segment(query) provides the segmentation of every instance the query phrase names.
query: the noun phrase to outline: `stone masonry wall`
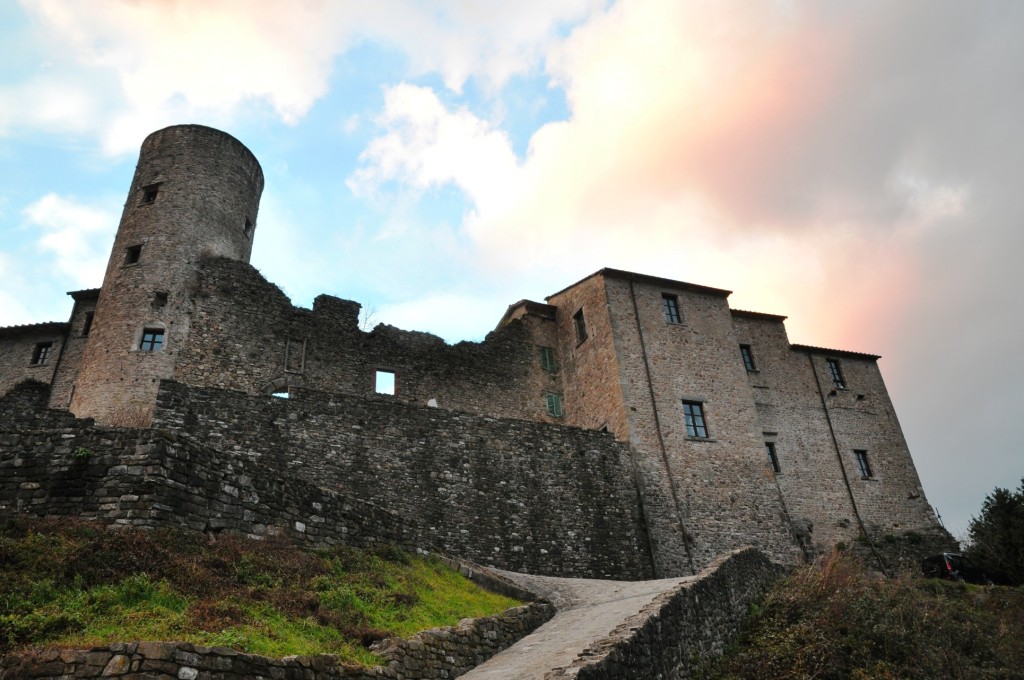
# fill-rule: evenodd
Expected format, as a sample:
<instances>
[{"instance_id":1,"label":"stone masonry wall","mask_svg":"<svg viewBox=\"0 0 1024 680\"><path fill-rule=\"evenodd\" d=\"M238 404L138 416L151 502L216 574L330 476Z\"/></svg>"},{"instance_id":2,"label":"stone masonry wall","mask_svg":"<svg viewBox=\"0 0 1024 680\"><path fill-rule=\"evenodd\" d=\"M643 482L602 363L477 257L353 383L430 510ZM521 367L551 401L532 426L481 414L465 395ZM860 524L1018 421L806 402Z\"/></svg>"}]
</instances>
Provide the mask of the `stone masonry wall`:
<instances>
[{"instance_id":1,"label":"stone masonry wall","mask_svg":"<svg viewBox=\"0 0 1024 680\"><path fill-rule=\"evenodd\" d=\"M549 603L537 602L507 610L495 616L464 620L456 626L425 631L409 639L390 639L376 652L386 660L384 666L369 668L341 664L337 657L329 655L288 657L278 659L242 653L223 647L205 647L182 642L144 642L118 643L86 650L49 650L0 659L0 680L76 678L177 678L181 680L247 680L251 678L273 678L277 680L378 680L386 679L425 680L457 677L519 640L550 618L555 611Z\"/></svg>"},{"instance_id":2,"label":"stone masonry wall","mask_svg":"<svg viewBox=\"0 0 1024 680\"><path fill-rule=\"evenodd\" d=\"M45 410L46 385L26 383L0 401L0 512L22 512L42 516L72 516L98 520L110 525L148 528L173 527L200 532L228 531L252 536L285 535L298 544L316 548L339 544L367 547L386 541L410 551L433 551L434 544L416 528L387 510L322 488L238 452L223 452L165 431L97 427L89 420L78 420L66 411Z\"/></svg>"},{"instance_id":3,"label":"stone masonry wall","mask_svg":"<svg viewBox=\"0 0 1024 680\"><path fill-rule=\"evenodd\" d=\"M502 417L514 417L553 422L546 412L545 394L562 391L559 373L541 367L539 346L553 346L553 322L530 315L512 322L491 333L483 343L463 342L450 347L438 336L380 325L368 332L359 329L359 304L325 295L317 297L312 310L294 307L283 293L246 263L214 258L206 261L191 295L194 304L187 346L181 349L174 379L184 383L237 390L250 394L268 394L291 386L364 396L375 396L375 374L378 369L395 373L395 401L425 405L431 400L441 408Z\"/></svg>"},{"instance_id":4,"label":"stone masonry wall","mask_svg":"<svg viewBox=\"0 0 1024 680\"><path fill-rule=\"evenodd\" d=\"M779 566L772 563L761 553L751 548L717 558L699 577L660 597L638 614L618 627L610 636L586 651L574 666L547 677L573 677L581 680L678 680L690 677L694 660L721 654L726 644L734 638L751 602L784 572Z\"/></svg>"},{"instance_id":5,"label":"stone masonry wall","mask_svg":"<svg viewBox=\"0 0 1024 680\"><path fill-rule=\"evenodd\" d=\"M187 432L210 447L251 462L273 478L307 482L390 511L412 526L419 542L478 563L531 573L600 578L641 579L652 576L648 548L625 448L608 434L526 421L487 418L395 402L385 397L370 399L296 389L292 399L253 397L227 390L192 388L164 381L159 393L154 426L177 432Z\"/></svg>"},{"instance_id":6,"label":"stone masonry wall","mask_svg":"<svg viewBox=\"0 0 1024 680\"><path fill-rule=\"evenodd\" d=\"M669 477L682 525L686 553L675 552L675 571L663 575L686 574L687 561L699 570L725 551L753 544L779 562L795 563L803 557L768 466L754 402L747 382L725 292L643 277L604 277L614 327L620 375L629 408L630 442L640 454L646 474ZM707 437L689 435L685 421L683 400L697 402L702 406ZM662 307L664 294L677 296L681 322L669 323Z\"/></svg>"},{"instance_id":7,"label":"stone masonry wall","mask_svg":"<svg viewBox=\"0 0 1024 680\"><path fill-rule=\"evenodd\" d=\"M67 333L57 366L55 366L49 403L52 408L68 408L71 402L89 333L91 333L91 322L87 333L87 320L95 311L98 295L93 291L74 292L75 301L69 321Z\"/></svg>"},{"instance_id":8,"label":"stone masonry wall","mask_svg":"<svg viewBox=\"0 0 1024 680\"><path fill-rule=\"evenodd\" d=\"M816 551L828 551L838 543L852 544L860 531L850 494L873 540L910 531L927 533L939 528L925 496L875 360L847 353L808 352L791 348L780 320L736 315L733 320L739 340L752 345L758 371L748 374L757 406L759 422L766 441L774 442L782 471L773 475L794 523L805 527ZM825 363L828 357L839 361L847 389L835 389ZM873 474L869 479L861 477L853 451L866 450ZM833 442L830 421L837 439Z\"/></svg>"},{"instance_id":9,"label":"stone masonry wall","mask_svg":"<svg viewBox=\"0 0 1024 680\"><path fill-rule=\"evenodd\" d=\"M55 367L65 339L67 324L53 323L0 329L0 396L4 395L22 381L30 380L48 383L52 381ZM52 343L50 353L45 364L32 364L37 343L48 342Z\"/></svg>"}]
</instances>

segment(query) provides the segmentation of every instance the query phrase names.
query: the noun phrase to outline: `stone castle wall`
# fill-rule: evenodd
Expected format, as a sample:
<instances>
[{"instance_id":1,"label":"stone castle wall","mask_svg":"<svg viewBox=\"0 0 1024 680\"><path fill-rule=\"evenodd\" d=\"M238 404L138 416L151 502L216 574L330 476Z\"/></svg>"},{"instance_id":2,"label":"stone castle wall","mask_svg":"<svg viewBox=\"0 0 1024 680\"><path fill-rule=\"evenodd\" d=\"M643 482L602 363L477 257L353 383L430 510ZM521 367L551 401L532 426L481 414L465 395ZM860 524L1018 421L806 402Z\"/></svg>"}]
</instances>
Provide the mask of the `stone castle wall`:
<instances>
[{"instance_id":1,"label":"stone castle wall","mask_svg":"<svg viewBox=\"0 0 1024 680\"><path fill-rule=\"evenodd\" d=\"M540 346L553 346L553 322L530 314L491 333L483 343L463 342L451 347L435 336L382 325L368 332L358 328L359 304L325 295L317 297L312 310L293 307L286 296L248 264L216 257L205 261L191 294L194 306L188 343L179 353L175 379L185 383L237 390L249 394L267 394L292 386L353 395L374 396L376 369L396 373L395 401L424 405L433 400L440 408L496 416L558 422L547 414L545 396L549 392L562 393L559 371L548 371L540 365Z\"/></svg>"},{"instance_id":2,"label":"stone castle wall","mask_svg":"<svg viewBox=\"0 0 1024 680\"><path fill-rule=\"evenodd\" d=\"M62 346L66 342L67 324L61 323L47 323L4 328L0 330L0 395L7 393L24 380L37 381L49 384L52 380ZM33 364L37 343L51 343L49 356L44 364Z\"/></svg>"},{"instance_id":3,"label":"stone castle wall","mask_svg":"<svg viewBox=\"0 0 1024 680\"><path fill-rule=\"evenodd\" d=\"M296 389L292 398L253 397L226 390L192 388L166 381L161 387L153 426L188 434L215 449L252 460L271 476L305 481L392 512L411 525L422 544L486 565L531 573L598 578L640 579L652 576L649 548L625 447L604 433L519 420L490 418L395 402L386 397L366 398Z\"/></svg>"}]
</instances>

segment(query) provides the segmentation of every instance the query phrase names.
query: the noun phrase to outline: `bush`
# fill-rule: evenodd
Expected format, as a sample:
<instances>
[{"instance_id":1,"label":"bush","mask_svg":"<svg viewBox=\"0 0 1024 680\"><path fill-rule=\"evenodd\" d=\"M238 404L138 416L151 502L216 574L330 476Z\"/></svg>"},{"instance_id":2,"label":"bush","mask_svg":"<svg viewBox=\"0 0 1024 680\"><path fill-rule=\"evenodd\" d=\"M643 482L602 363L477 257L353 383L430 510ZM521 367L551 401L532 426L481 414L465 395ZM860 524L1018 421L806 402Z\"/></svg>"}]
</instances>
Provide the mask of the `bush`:
<instances>
[{"instance_id":1,"label":"bush","mask_svg":"<svg viewBox=\"0 0 1024 680\"><path fill-rule=\"evenodd\" d=\"M980 516L971 520L969 527L969 539L968 556L992 577L1013 584L1024 584L1024 478L1016 492L997 487L983 502Z\"/></svg>"}]
</instances>

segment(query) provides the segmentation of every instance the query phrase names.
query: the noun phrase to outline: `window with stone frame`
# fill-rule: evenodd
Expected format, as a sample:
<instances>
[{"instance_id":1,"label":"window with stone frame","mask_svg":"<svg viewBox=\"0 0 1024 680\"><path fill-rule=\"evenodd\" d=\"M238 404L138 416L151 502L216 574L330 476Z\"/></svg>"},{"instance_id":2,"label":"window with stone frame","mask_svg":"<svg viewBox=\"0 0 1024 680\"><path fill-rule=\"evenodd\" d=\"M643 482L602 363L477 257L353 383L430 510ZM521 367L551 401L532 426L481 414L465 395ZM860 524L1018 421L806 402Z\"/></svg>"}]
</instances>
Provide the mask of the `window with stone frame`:
<instances>
[{"instance_id":1,"label":"window with stone frame","mask_svg":"<svg viewBox=\"0 0 1024 680\"><path fill-rule=\"evenodd\" d=\"M681 324L678 296L674 294L662 293L662 304L664 317L666 322L672 324Z\"/></svg>"},{"instance_id":2,"label":"window with stone frame","mask_svg":"<svg viewBox=\"0 0 1024 680\"><path fill-rule=\"evenodd\" d=\"M865 450L854 450L855 459L862 479L869 479L873 478L873 472L868 457L868 452Z\"/></svg>"},{"instance_id":3,"label":"window with stone frame","mask_svg":"<svg viewBox=\"0 0 1024 680\"><path fill-rule=\"evenodd\" d=\"M51 355L53 346L53 342L40 342L35 345L31 361L31 365L41 366L47 364Z\"/></svg>"},{"instance_id":4,"label":"window with stone frame","mask_svg":"<svg viewBox=\"0 0 1024 680\"><path fill-rule=\"evenodd\" d=\"M769 459L773 472L777 474L781 472L781 467L774 442L765 442L765 449Z\"/></svg>"},{"instance_id":5,"label":"window with stone frame","mask_svg":"<svg viewBox=\"0 0 1024 680\"><path fill-rule=\"evenodd\" d=\"M703 402L683 400L684 417L687 435L691 437L702 438L708 438L708 433L703 406Z\"/></svg>"},{"instance_id":6,"label":"window with stone frame","mask_svg":"<svg viewBox=\"0 0 1024 680\"><path fill-rule=\"evenodd\" d=\"M846 389L846 386L839 360L830 358L825 360L833 385L837 389Z\"/></svg>"},{"instance_id":7,"label":"window with stone frame","mask_svg":"<svg viewBox=\"0 0 1024 680\"><path fill-rule=\"evenodd\" d=\"M749 372L753 372L757 371L752 354L752 350L750 344L741 344L740 347L741 355L745 368Z\"/></svg>"},{"instance_id":8,"label":"window with stone frame","mask_svg":"<svg viewBox=\"0 0 1024 680\"><path fill-rule=\"evenodd\" d=\"M578 342L582 342L587 339L588 336L584 314L584 310L581 308L573 316Z\"/></svg>"},{"instance_id":9,"label":"window with stone frame","mask_svg":"<svg viewBox=\"0 0 1024 680\"><path fill-rule=\"evenodd\" d=\"M164 329L158 328L144 328L139 345L139 350L145 352L153 352L161 350L164 344L165 333Z\"/></svg>"}]
</instances>

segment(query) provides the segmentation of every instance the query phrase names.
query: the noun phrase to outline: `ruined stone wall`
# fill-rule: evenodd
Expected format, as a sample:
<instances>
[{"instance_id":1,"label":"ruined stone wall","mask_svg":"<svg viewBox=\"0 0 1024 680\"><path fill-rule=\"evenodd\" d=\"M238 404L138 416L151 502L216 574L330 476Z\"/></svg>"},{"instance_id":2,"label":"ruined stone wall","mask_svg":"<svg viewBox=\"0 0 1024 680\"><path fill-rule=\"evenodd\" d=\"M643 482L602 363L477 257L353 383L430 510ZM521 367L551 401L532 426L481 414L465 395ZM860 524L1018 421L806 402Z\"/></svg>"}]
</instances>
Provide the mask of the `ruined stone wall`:
<instances>
[{"instance_id":1,"label":"ruined stone wall","mask_svg":"<svg viewBox=\"0 0 1024 680\"><path fill-rule=\"evenodd\" d=\"M51 392L49 404L51 408L68 408L70 405L89 334L91 334L92 318L95 312L98 291L83 291L82 294L74 293L75 301L69 320L67 336L53 375Z\"/></svg>"},{"instance_id":2,"label":"ruined stone wall","mask_svg":"<svg viewBox=\"0 0 1024 680\"><path fill-rule=\"evenodd\" d=\"M191 388L166 381L161 387L154 424L160 428L189 433L211 447L251 459L286 479L302 479L395 513L441 551L483 564L532 573L625 579L649 578L651 573L645 534L625 448L605 433L511 419L496 419L395 402L385 397L365 398L296 389L291 399L252 397L233 391Z\"/></svg>"},{"instance_id":3,"label":"ruined stone wall","mask_svg":"<svg viewBox=\"0 0 1024 680\"><path fill-rule=\"evenodd\" d=\"M312 310L293 307L287 297L249 265L224 259L207 260L191 296L194 302L189 340L179 355L175 379L184 383L238 390L250 394L262 394L294 387L365 396L375 396L375 371L381 369L396 373L395 401L423 405L433 400L440 408L497 416L552 421L546 412L545 393L561 390L559 373L541 367L539 346L553 346L553 323L531 315L517 320L491 333L483 343L463 342L451 347L435 336L382 325L366 333L358 325L359 304L324 295L317 298Z\"/></svg>"},{"instance_id":4,"label":"ruined stone wall","mask_svg":"<svg viewBox=\"0 0 1024 680\"><path fill-rule=\"evenodd\" d=\"M752 346L758 370L748 375L757 406L758 418L765 440L774 442L782 471L773 476L794 522L808 529L811 541L817 551L829 550L838 543L850 544L858 536L859 528L850 492L865 524L874 537L910 531L927 531L937 526L925 497L875 360L843 353L833 355L840 363L847 389L834 389L825 361L830 355L795 350L790 346L781 320L738 315L733 317L738 339ZM853 450L866 450L874 475L867 480L860 476ZM838 442L839 453L829 427L830 419Z\"/></svg>"},{"instance_id":5,"label":"ruined stone wall","mask_svg":"<svg viewBox=\"0 0 1024 680\"><path fill-rule=\"evenodd\" d=\"M50 383L67 333L67 324L52 323L0 329L0 396L4 395L22 381L29 380ZM50 352L45 364L33 364L37 343L51 343Z\"/></svg>"},{"instance_id":6,"label":"ruined stone wall","mask_svg":"<svg viewBox=\"0 0 1024 680\"><path fill-rule=\"evenodd\" d=\"M0 679L93 678L157 678L243 680L254 678L273 678L277 680L429 680L457 677L522 638L552 616L553 606L539 602L512 608L494 616L463 620L456 626L424 631L409 639L392 639L377 653L385 659L385 665L371 668L343 664L333 655L297 656L279 659L238 652L224 647L208 647L181 642L141 642L119 643L82 650L48 650L9 656L0 661Z\"/></svg>"},{"instance_id":7,"label":"ruined stone wall","mask_svg":"<svg viewBox=\"0 0 1024 680\"><path fill-rule=\"evenodd\" d=\"M644 462L642 468L647 476L667 476L687 545L667 553L668 574L689 573L686 567L702 568L724 551L752 544L780 562L795 562L802 556L767 463L750 386L747 381L724 292L643 278L605 277L609 308L615 322L620 375L629 407L630 440ZM693 437L686 432L683 400L701 403L708 437ZM663 310L663 293L677 296L681 323L669 323Z\"/></svg>"}]
</instances>

